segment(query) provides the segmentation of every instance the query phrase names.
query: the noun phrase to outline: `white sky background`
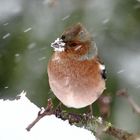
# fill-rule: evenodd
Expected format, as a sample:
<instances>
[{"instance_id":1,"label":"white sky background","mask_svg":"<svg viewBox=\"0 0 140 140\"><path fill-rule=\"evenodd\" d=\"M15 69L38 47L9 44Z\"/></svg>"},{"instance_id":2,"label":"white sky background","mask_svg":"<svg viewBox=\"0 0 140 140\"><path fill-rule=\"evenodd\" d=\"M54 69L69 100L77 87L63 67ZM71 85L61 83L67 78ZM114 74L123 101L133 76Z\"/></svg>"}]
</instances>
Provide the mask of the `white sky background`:
<instances>
[{"instance_id":1,"label":"white sky background","mask_svg":"<svg viewBox=\"0 0 140 140\"><path fill-rule=\"evenodd\" d=\"M94 135L90 132L82 128L78 128L74 126L70 126L67 121L63 121L59 119L54 116L47 116L42 119L32 128L30 132L27 132L25 129L35 118L39 110L39 108L28 100L25 95L26 94L22 93L21 99L12 101L6 100L7 101L0 100L0 140L20 140L38 140L49 139L54 140L58 139L65 140L78 140L76 139L85 140L95 140L95 139Z\"/></svg>"}]
</instances>

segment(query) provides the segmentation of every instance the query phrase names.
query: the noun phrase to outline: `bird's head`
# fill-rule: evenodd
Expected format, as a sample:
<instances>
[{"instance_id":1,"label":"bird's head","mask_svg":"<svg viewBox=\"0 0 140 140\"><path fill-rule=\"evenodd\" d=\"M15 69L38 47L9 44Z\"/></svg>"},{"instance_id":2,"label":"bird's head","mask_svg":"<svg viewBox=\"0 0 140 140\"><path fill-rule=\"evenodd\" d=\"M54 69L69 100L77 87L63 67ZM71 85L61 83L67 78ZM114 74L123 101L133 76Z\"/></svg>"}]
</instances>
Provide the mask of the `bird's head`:
<instances>
[{"instance_id":1,"label":"bird's head","mask_svg":"<svg viewBox=\"0 0 140 140\"><path fill-rule=\"evenodd\" d=\"M68 28L62 33L61 38L64 42L73 42L78 41L82 43L84 43L91 40L91 36L90 35L86 29L81 23L78 23Z\"/></svg>"},{"instance_id":2,"label":"bird's head","mask_svg":"<svg viewBox=\"0 0 140 140\"><path fill-rule=\"evenodd\" d=\"M53 43L50 45L54 48L56 52L60 52L64 53L69 56L71 57L75 56L74 57L78 58L87 54L91 53L90 51L97 51L96 46L90 34L86 29L81 23L78 23L66 29L62 34L60 38L56 38L58 39ZM91 52L93 53L95 52Z\"/></svg>"}]
</instances>

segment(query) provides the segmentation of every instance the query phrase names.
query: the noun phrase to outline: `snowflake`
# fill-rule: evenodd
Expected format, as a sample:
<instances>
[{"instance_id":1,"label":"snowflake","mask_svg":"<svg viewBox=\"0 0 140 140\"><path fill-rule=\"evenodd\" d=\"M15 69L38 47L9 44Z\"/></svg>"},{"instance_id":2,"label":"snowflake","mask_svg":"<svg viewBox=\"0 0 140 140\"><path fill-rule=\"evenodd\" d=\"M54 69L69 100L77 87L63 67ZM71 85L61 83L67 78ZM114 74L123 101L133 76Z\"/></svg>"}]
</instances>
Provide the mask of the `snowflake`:
<instances>
[{"instance_id":1,"label":"snowflake","mask_svg":"<svg viewBox=\"0 0 140 140\"><path fill-rule=\"evenodd\" d=\"M62 39L58 38L52 43L51 42L51 47L54 48L54 51L58 51L61 52L65 50L64 45L65 47L65 44Z\"/></svg>"}]
</instances>

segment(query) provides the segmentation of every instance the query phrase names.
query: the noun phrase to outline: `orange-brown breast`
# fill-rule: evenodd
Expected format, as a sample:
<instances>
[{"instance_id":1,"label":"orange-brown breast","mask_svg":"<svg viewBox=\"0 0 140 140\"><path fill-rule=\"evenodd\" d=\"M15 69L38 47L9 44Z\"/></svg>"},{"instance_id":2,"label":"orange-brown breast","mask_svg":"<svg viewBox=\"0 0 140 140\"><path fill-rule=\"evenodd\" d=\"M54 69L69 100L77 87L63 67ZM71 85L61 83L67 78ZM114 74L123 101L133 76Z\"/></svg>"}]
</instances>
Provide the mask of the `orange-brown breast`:
<instances>
[{"instance_id":1,"label":"orange-brown breast","mask_svg":"<svg viewBox=\"0 0 140 140\"><path fill-rule=\"evenodd\" d=\"M50 86L52 90L58 99L64 104L69 107L79 108L84 107L93 103L101 94L105 88L105 82L101 75L101 71L99 67L99 62L97 58L94 58L90 60L85 60L81 61L76 59L71 59L67 58L67 54L65 57L65 53L57 52L55 52L53 56L48 65L48 73Z\"/></svg>"}]
</instances>

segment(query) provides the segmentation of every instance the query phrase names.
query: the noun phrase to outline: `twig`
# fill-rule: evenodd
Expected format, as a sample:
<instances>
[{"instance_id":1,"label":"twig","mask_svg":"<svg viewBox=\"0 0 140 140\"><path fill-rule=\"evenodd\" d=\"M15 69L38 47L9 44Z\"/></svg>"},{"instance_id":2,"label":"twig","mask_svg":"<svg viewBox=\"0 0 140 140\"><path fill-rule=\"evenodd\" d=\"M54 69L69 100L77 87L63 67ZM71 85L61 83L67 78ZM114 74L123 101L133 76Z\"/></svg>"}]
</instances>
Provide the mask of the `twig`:
<instances>
[{"instance_id":1,"label":"twig","mask_svg":"<svg viewBox=\"0 0 140 140\"><path fill-rule=\"evenodd\" d=\"M48 102L47 106L44 111L42 109L39 111L37 116L35 120L30 124L28 126L26 129L28 131L30 131L33 126L42 118L48 115L52 115L54 113L52 101L49 99ZM42 111L43 111L43 112L42 113Z\"/></svg>"},{"instance_id":2,"label":"twig","mask_svg":"<svg viewBox=\"0 0 140 140\"><path fill-rule=\"evenodd\" d=\"M26 129L28 131L30 131L33 126L42 118L48 115L54 115L58 118L62 119L63 120L68 120L71 125L74 125L78 127L83 127L88 130L92 132L97 134L97 136L100 132L100 134L105 133L115 137L116 138L118 138L120 140L128 140L128 138L132 136L132 134L120 129L118 129L112 126L111 123L104 121L101 117L97 118L93 116L90 116L90 114L78 114L70 113L60 109L61 108L54 108L52 102L49 98L47 106L44 111L42 110L39 111L38 114L37 118L30 124L29 125Z\"/></svg>"},{"instance_id":3,"label":"twig","mask_svg":"<svg viewBox=\"0 0 140 140\"><path fill-rule=\"evenodd\" d=\"M134 135L123 130L113 127L109 127L109 129L107 129L106 133L113 136L118 139L121 140L128 140Z\"/></svg>"},{"instance_id":4,"label":"twig","mask_svg":"<svg viewBox=\"0 0 140 140\"><path fill-rule=\"evenodd\" d=\"M135 112L140 115L140 108L132 98L130 97L125 89L121 89L123 90L119 90L117 93L117 95L122 97L126 98L126 99L132 108L134 112Z\"/></svg>"}]
</instances>

